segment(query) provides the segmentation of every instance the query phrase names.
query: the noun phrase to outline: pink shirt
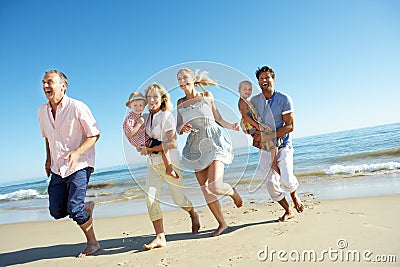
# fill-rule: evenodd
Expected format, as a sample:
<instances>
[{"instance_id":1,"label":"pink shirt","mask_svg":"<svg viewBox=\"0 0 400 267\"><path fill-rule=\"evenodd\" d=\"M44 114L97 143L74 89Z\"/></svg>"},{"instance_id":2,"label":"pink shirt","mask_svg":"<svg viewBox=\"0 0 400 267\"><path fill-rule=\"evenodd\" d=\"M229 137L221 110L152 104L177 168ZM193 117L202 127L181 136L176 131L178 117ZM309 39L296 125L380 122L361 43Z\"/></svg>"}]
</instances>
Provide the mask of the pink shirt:
<instances>
[{"instance_id":1,"label":"pink shirt","mask_svg":"<svg viewBox=\"0 0 400 267\"><path fill-rule=\"evenodd\" d=\"M130 143L135 147L137 148L139 146L144 146L146 141L148 140L148 136L146 135L145 128L145 124L143 123L136 133L131 137L129 139L129 134L132 132L133 128L137 123L138 119L143 116L134 113L131 110L127 116L124 121L123 124L123 128L125 135Z\"/></svg>"},{"instance_id":2,"label":"pink shirt","mask_svg":"<svg viewBox=\"0 0 400 267\"><path fill-rule=\"evenodd\" d=\"M70 98L65 95L57 108L55 120L53 117L50 103L46 103L41 106L38 111L38 116L41 132L43 137L47 138L49 143L51 159L51 172L60 175L63 179L77 171L87 167L94 167L95 163L95 150L94 146L88 149L85 153L81 155L75 169L69 169L68 164L67 155L76 149L89 137L100 135L100 130L89 108L83 102Z\"/></svg>"}]
</instances>

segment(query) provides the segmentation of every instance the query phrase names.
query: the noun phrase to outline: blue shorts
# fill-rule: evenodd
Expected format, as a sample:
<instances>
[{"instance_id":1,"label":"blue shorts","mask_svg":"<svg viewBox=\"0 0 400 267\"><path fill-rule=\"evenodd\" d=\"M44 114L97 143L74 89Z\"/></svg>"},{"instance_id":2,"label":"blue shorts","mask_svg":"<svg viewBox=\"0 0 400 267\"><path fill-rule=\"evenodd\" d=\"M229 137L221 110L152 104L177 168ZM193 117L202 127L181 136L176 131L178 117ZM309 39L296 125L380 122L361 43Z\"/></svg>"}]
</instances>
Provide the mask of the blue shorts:
<instances>
[{"instance_id":1,"label":"blue shorts","mask_svg":"<svg viewBox=\"0 0 400 267\"><path fill-rule=\"evenodd\" d=\"M56 174L52 173L51 178L48 188L49 202L49 207L50 215L56 219L64 218L69 215L69 217L76 221L78 225L84 224L86 222L90 219L89 213L85 210L84 205L87 187L92 170L90 166L74 173L67 177L63 178Z\"/></svg>"}]
</instances>

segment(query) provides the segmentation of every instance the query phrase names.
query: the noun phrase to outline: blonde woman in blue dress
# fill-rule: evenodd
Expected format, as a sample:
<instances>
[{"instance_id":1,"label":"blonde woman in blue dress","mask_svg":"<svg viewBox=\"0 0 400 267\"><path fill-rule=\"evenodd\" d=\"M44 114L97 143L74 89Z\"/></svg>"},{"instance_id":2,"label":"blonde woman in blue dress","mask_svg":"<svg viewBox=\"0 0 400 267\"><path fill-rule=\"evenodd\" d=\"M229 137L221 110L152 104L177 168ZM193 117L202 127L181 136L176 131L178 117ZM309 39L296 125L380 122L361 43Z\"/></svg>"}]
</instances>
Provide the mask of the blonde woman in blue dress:
<instances>
[{"instance_id":1,"label":"blonde woman in blue dress","mask_svg":"<svg viewBox=\"0 0 400 267\"><path fill-rule=\"evenodd\" d=\"M227 129L239 131L239 123L232 124L223 119L216 106L214 100L212 93L204 90L204 86L217 85L217 83L208 77L207 72L202 72L199 76L191 70L184 68L179 71L177 75L178 83L180 87L185 93L185 97L178 100L177 105L178 109L177 114L177 131L180 135L184 133L189 133L186 143L182 153L182 165L187 168L194 170L196 177L211 211L219 225L217 229L210 236L217 236L223 233L228 227L223 216L221 206L216 195L221 195L230 196L237 207L242 207L242 200L236 189L223 182L224 168L225 164L230 164L233 158L232 145L226 140L217 124ZM202 92L197 91L195 87L202 87Z\"/></svg>"}]
</instances>

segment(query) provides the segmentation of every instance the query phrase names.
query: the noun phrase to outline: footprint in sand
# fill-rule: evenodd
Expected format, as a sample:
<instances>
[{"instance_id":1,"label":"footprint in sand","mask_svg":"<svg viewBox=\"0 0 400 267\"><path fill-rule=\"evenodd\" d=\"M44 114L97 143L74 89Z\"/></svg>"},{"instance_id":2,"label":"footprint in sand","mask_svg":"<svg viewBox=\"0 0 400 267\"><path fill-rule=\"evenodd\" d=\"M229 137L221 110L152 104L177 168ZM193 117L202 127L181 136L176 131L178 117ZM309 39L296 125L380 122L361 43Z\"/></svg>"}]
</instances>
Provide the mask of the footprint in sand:
<instances>
[{"instance_id":1,"label":"footprint in sand","mask_svg":"<svg viewBox=\"0 0 400 267\"><path fill-rule=\"evenodd\" d=\"M228 261L231 262L241 260L244 258L242 255L238 255L240 256L234 256L229 258Z\"/></svg>"},{"instance_id":2,"label":"footprint in sand","mask_svg":"<svg viewBox=\"0 0 400 267\"><path fill-rule=\"evenodd\" d=\"M119 266L133 266L130 261L126 261L122 262L117 264Z\"/></svg>"},{"instance_id":3,"label":"footprint in sand","mask_svg":"<svg viewBox=\"0 0 400 267\"><path fill-rule=\"evenodd\" d=\"M246 214L252 212L257 212L258 210L259 209L252 208L251 209L244 211L243 214Z\"/></svg>"},{"instance_id":4,"label":"footprint in sand","mask_svg":"<svg viewBox=\"0 0 400 267\"><path fill-rule=\"evenodd\" d=\"M171 258L162 258L160 261L160 265L158 266L168 266L172 263L173 259Z\"/></svg>"}]
</instances>

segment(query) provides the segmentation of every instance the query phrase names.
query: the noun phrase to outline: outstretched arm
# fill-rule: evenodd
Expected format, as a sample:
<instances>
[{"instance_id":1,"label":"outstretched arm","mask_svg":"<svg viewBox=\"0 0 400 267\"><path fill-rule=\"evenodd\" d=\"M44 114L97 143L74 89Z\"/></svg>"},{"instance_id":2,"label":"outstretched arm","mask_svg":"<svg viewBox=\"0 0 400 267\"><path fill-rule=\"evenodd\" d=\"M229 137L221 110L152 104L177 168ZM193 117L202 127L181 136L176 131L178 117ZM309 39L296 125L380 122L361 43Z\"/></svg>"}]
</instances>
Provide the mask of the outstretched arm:
<instances>
[{"instance_id":1,"label":"outstretched arm","mask_svg":"<svg viewBox=\"0 0 400 267\"><path fill-rule=\"evenodd\" d=\"M214 100L214 98L211 92L207 91L204 92L205 97L206 97L210 100L212 105L212 109L215 121L220 125L225 128L234 130L239 131L239 125L238 123L234 123L232 124L223 119L216 106Z\"/></svg>"}]
</instances>

